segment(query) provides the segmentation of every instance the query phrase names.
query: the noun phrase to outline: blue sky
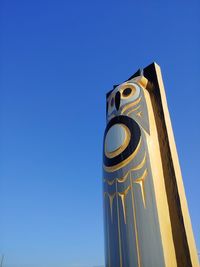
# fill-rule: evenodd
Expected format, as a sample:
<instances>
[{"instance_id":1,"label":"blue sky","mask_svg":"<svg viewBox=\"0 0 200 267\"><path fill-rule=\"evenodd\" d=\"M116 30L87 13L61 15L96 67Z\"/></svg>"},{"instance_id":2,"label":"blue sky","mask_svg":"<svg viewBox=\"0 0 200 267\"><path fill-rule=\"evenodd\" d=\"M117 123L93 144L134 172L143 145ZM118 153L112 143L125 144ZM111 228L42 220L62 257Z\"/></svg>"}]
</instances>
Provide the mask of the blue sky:
<instances>
[{"instance_id":1,"label":"blue sky","mask_svg":"<svg viewBox=\"0 0 200 267\"><path fill-rule=\"evenodd\" d=\"M1 128L0 135L0 254L5 253L5 267L89 267L103 265L104 259L101 166L102 154L102 139L105 126L105 94L114 84L122 82L138 69L155 61L161 66L179 155L188 203L197 245L200 251L200 215L199 210L200 202L199 191L200 185L199 162L200 140L199 107L200 97L199 82L200 52L200 21L199 17L200 1L104 1L92 1L36 0L24 1L2 0L0 6L0 124Z\"/></svg>"}]
</instances>

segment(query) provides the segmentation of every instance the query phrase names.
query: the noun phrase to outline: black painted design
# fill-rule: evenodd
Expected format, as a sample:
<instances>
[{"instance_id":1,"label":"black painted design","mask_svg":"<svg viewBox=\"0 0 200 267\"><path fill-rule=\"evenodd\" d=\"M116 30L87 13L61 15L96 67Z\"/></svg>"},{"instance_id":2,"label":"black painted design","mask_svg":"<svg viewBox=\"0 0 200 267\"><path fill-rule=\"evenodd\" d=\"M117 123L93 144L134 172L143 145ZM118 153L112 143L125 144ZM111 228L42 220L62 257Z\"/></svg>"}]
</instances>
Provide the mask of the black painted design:
<instances>
[{"instance_id":1,"label":"black painted design","mask_svg":"<svg viewBox=\"0 0 200 267\"><path fill-rule=\"evenodd\" d=\"M108 158L105 154L105 146L103 149L104 159L104 165L108 167L114 166L115 165L121 162L129 157L134 152L138 145L140 140L141 135L141 131L140 128L136 122L131 118L127 116L119 115L121 116L117 116L112 119L111 119L107 125L104 136L104 144L107 133L112 126L116 124L123 124L129 128L131 135L130 141L126 149L119 155L113 158Z\"/></svg>"},{"instance_id":2,"label":"black painted design","mask_svg":"<svg viewBox=\"0 0 200 267\"><path fill-rule=\"evenodd\" d=\"M126 97L130 95L132 91L132 89L128 87L124 89L122 93L122 95Z\"/></svg>"},{"instance_id":3,"label":"black painted design","mask_svg":"<svg viewBox=\"0 0 200 267\"><path fill-rule=\"evenodd\" d=\"M114 105L114 98L112 97L110 105L111 105L112 108Z\"/></svg>"},{"instance_id":4,"label":"black painted design","mask_svg":"<svg viewBox=\"0 0 200 267\"><path fill-rule=\"evenodd\" d=\"M121 97L120 92L118 91L115 96L115 106L117 110L119 110Z\"/></svg>"}]
</instances>

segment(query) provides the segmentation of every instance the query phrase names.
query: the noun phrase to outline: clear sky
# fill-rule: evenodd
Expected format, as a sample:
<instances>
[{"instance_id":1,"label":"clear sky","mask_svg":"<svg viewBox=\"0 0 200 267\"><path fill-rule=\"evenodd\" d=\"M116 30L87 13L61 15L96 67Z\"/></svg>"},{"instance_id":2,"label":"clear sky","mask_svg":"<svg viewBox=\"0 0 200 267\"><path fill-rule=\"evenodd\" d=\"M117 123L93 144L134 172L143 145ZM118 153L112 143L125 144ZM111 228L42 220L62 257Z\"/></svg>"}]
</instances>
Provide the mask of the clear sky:
<instances>
[{"instance_id":1,"label":"clear sky","mask_svg":"<svg viewBox=\"0 0 200 267\"><path fill-rule=\"evenodd\" d=\"M104 253L101 168L102 154L102 139L105 126L105 93L111 89L113 84L120 83L126 79L138 69L155 61L161 66L170 110L194 232L198 249L200 250L200 174L199 170L200 160L199 152L200 148L200 87L199 83L200 71L200 4L199 0L165 1L148 1L88 0L84 1L76 0L31 0L27 1L2 0L0 6L0 147L0 253L5 255L5 267L90 267L104 265Z\"/></svg>"}]
</instances>

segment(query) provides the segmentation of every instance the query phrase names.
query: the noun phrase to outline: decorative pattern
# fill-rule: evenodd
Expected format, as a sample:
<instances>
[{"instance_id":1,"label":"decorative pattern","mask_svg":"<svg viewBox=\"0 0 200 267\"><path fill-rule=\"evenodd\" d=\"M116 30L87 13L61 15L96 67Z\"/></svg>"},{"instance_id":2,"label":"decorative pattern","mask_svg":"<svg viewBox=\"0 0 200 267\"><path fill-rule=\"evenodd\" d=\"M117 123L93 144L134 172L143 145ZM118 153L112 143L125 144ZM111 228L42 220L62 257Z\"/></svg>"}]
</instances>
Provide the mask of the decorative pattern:
<instances>
[{"instance_id":1,"label":"decorative pattern","mask_svg":"<svg viewBox=\"0 0 200 267\"><path fill-rule=\"evenodd\" d=\"M164 267L163 262L163 255L157 253L162 245L159 231L157 230L158 220L156 213L154 190L152 181L151 168L149 160L148 149L146 137L150 132L147 107L144 95L143 87L146 82L143 78L141 86L138 79L125 83L116 87L109 95L107 101L108 108L107 119L107 124L104 135L103 158L103 179L106 227L107 257L106 267L156 267L154 266ZM148 246L148 244L139 242L145 237L150 240L154 240L154 246ZM147 249L149 254L155 255L151 260L146 258L146 253ZM121 127L124 127L126 134L125 138ZM108 153L107 147L113 147L113 149ZM117 142L111 146L108 142ZM150 260L154 265L149 265ZM119 131L114 134L113 131Z\"/></svg>"},{"instance_id":2,"label":"decorative pattern","mask_svg":"<svg viewBox=\"0 0 200 267\"><path fill-rule=\"evenodd\" d=\"M144 155L144 156L141 162L136 166L132 168L123 176L119 178L116 178L110 181L109 179L104 179L104 183L105 182L109 185L113 185L113 183L117 182L121 183L125 182L129 174L135 171L138 171L139 170L145 165L146 161L146 151Z\"/></svg>"},{"instance_id":3,"label":"decorative pattern","mask_svg":"<svg viewBox=\"0 0 200 267\"><path fill-rule=\"evenodd\" d=\"M148 173L146 168L145 170L141 177L138 177L135 181L134 179L134 183L139 185L141 190L142 198L145 209L146 207L146 200L145 185L145 180L147 176Z\"/></svg>"}]
</instances>

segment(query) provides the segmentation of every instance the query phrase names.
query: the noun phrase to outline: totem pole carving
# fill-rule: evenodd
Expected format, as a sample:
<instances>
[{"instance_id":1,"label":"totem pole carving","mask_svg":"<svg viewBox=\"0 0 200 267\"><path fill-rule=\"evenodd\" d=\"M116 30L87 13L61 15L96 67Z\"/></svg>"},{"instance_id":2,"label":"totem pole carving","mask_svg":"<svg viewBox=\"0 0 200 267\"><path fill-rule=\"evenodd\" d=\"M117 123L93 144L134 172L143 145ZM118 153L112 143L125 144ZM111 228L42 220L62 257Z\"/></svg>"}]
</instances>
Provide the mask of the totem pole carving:
<instances>
[{"instance_id":1,"label":"totem pole carving","mask_svg":"<svg viewBox=\"0 0 200 267\"><path fill-rule=\"evenodd\" d=\"M198 267L198 262L196 249L189 217L176 150L166 102L163 84L159 67L154 63L143 70L139 71L124 83L116 86L107 95L107 124L104 135L103 154L103 181L104 203L105 243L106 267Z\"/></svg>"}]
</instances>

